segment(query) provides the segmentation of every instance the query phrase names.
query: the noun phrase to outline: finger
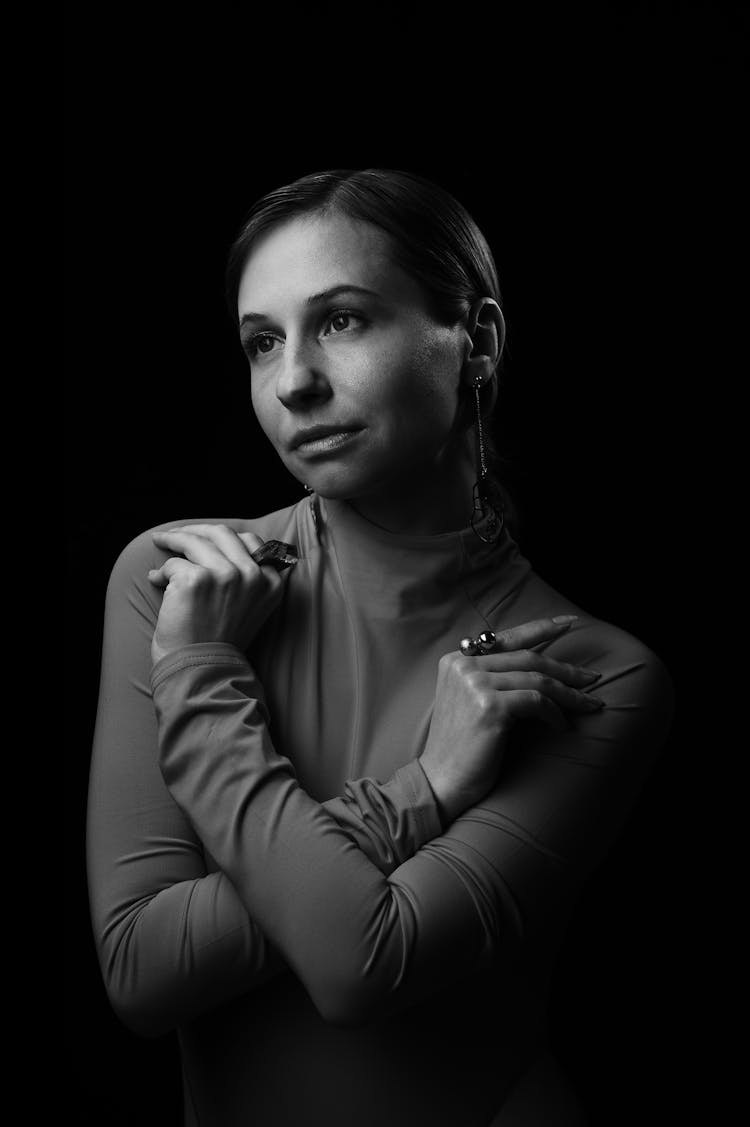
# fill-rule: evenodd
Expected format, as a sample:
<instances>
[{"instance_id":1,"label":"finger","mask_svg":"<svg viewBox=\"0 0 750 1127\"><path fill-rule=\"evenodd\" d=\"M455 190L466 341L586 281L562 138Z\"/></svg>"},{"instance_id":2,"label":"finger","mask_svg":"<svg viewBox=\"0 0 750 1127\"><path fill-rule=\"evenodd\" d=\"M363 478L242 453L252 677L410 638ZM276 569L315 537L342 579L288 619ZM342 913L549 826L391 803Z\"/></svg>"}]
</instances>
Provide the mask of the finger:
<instances>
[{"instance_id":1,"label":"finger","mask_svg":"<svg viewBox=\"0 0 750 1127\"><path fill-rule=\"evenodd\" d=\"M233 531L246 547L249 554L261 547L265 541L257 534L249 530L238 532L230 528L230 531ZM200 523L191 523L193 524L182 525L177 528L168 531L187 531L194 532L200 535L205 535L212 530L221 526L219 525Z\"/></svg>"},{"instance_id":2,"label":"finger","mask_svg":"<svg viewBox=\"0 0 750 1127\"><path fill-rule=\"evenodd\" d=\"M493 652L485 655L477 655L470 659L481 669L495 673L519 671L537 672L574 686L588 686L601 677L601 672L557 660L535 650L523 649L497 653Z\"/></svg>"},{"instance_id":3,"label":"finger","mask_svg":"<svg viewBox=\"0 0 750 1127\"><path fill-rule=\"evenodd\" d=\"M155 587L166 588L171 580L176 577L196 579L201 571L197 566L184 559L172 557L158 568L149 570L147 577Z\"/></svg>"},{"instance_id":4,"label":"finger","mask_svg":"<svg viewBox=\"0 0 750 1127\"><path fill-rule=\"evenodd\" d=\"M280 570L267 564L259 564L253 559L253 565L259 569L272 591L276 591L278 587L286 583L293 569L287 568ZM262 538L251 532L244 532L239 534L240 537L246 545L249 552L252 553L262 546L265 542Z\"/></svg>"},{"instance_id":5,"label":"finger","mask_svg":"<svg viewBox=\"0 0 750 1127\"><path fill-rule=\"evenodd\" d=\"M508 693L508 710L513 717L520 719L536 719L547 725L558 732L570 732L570 725L564 714L556 704L549 698L533 691L517 690Z\"/></svg>"},{"instance_id":6,"label":"finger","mask_svg":"<svg viewBox=\"0 0 750 1127\"><path fill-rule=\"evenodd\" d=\"M525 691L538 694L551 700L561 709L578 712L589 712L598 711L606 703L600 698L571 687L545 674L534 671L514 671L499 674L487 673L487 684L499 692Z\"/></svg>"},{"instance_id":7,"label":"finger","mask_svg":"<svg viewBox=\"0 0 750 1127\"><path fill-rule=\"evenodd\" d=\"M179 529L152 532L152 536L156 544L167 551L182 553L189 561L221 575L226 576L235 570L235 566L214 542L200 535Z\"/></svg>"},{"instance_id":8,"label":"finger","mask_svg":"<svg viewBox=\"0 0 750 1127\"><path fill-rule=\"evenodd\" d=\"M495 651L505 651L530 648L541 643L550 641L566 632L579 617L576 615L566 614L531 621L496 633Z\"/></svg>"},{"instance_id":9,"label":"finger","mask_svg":"<svg viewBox=\"0 0 750 1127\"><path fill-rule=\"evenodd\" d=\"M238 569L248 572L254 566L254 561L249 561L250 553L263 544L261 538L252 533L249 534L251 540L258 542L250 547L250 541L245 538L248 534L240 533L227 524L221 523L199 523L181 526L170 531L184 532L200 536L213 543Z\"/></svg>"},{"instance_id":10,"label":"finger","mask_svg":"<svg viewBox=\"0 0 750 1127\"><path fill-rule=\"evenodd\" d=\"M249 554L251 554L259 549L265 542L261 537L254 533L248 531L239 533L239 537L245 545Z\"/></svg>"}]
</instances>

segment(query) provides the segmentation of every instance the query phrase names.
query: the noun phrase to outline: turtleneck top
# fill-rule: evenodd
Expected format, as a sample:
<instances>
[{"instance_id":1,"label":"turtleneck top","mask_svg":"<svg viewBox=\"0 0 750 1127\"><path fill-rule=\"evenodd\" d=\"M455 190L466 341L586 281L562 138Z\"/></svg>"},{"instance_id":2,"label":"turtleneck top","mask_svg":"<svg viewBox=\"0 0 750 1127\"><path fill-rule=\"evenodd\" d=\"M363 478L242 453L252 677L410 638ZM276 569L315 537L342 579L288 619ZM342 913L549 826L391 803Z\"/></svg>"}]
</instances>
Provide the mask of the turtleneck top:
<instances>
[{"instance_id":1,"label":"turtleneck top","mask_svg":"<svg viewBox=\"0 0 750 1127\"><path fill-rule=\"evenodd\" d=\"M246 653L227 643L199 643L176 650L152 665L150 647L162 596L146 579L167 557L146 531L127 546L114 566L107 593L100 692L89 788L87 852L92 922L104 981L113 1009L132 1031L151 1037L176 1028L182 1053L185 1124L224 1127L298 1124L481 1127L537 1122L582 1123L546 1046L545 997L552 967L576 895L619 833L670 727L672 683L660 659L634 636L577 608L538 577L506 529L489 545L468 528L435 536L398 535L379 529L345 502L313 497L261 518L223 521L235 529L297 545L299 561L285 576L283 598ZM467 636L564 612L580 616L568 633L539 648L561 660L600 670L594 690L607 707L574 718L562 734L529 722L516 726L496 786L477 804L446 826L419 760L429 732L439 659Z\"/></svg>"}]
</instances>

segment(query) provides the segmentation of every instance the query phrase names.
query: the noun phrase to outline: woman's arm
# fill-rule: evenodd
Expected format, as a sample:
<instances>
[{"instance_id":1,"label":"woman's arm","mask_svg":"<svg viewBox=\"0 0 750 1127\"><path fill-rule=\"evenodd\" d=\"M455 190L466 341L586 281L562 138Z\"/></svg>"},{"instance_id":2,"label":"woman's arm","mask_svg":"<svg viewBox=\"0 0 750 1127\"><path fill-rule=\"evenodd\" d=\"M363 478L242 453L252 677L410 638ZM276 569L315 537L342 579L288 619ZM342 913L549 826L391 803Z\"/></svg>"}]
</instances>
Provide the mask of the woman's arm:
<instances>
[{"instance_id":1,"label":"woman's arm","mask_svg":"<svg viewBox=\"0 0 750 1127\"><path fill-rule=\"evenodd\" d=\"M247 911L228 876L207 862L202 842L166 788L159 768L156 721L149 683L152 638L160 597L144 577L158 555L148 534L135 540L123 553L112 571L107 595L99 703L89 785L87 852L92 923L104 981L114 1010L133 1031L153 1037L256 986L288 965ZM414 759L382 784L373 779L349 781L344 795L322 804L344 839L384 875L392 871L441 830L434 798L419 762Z\"/></svg>"},{"instance_id":2,"label":"woman's arm","mask_svg":"<svg viewBox=\"0 0 750 1127\"><path fill-rule=\"evenodd\" d=\"M608 706L599 712L574 717L571 730L521 737L523 751L512 756L499 785L386 878L340 828L328 812L297 785L290 761L275 752L269 736L262 689L245 657L229 643L189 645L164 657L152 670L152 689L159 722L160 765L167 786L236 888L241 900L299 977L323 1017L336 1024L359 1024L419 1001L498 956L511 955L524 935L534 931L604 855L664 738L671 713L671 684L662 663L636 640L609 627L601 644L597 628L581 626L550 647L548 653L567 661L584 659L604 672L595 689Z\"/></svg>"}]
</instances>

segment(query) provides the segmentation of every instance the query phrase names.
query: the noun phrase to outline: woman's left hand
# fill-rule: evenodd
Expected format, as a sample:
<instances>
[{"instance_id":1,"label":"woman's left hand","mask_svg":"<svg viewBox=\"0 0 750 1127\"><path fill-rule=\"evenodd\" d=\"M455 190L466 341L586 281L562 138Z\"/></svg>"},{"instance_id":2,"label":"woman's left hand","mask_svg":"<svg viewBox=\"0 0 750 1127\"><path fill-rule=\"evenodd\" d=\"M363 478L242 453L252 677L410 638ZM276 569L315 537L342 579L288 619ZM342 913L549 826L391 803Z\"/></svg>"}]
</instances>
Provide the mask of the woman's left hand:
<instances>
[{"instance_id":1,"label":"woman's left hand","mask_svg":"<svg viewBox=\"0 0 750 1127\"><path fill-rule=\"evenodd\" d=\"M287 576L270 566L259 566L250 556L265 542L253 532L237 532L224 524L192 524L168 531L157 531L152 534L156 544L165 551L178 553L185 558L171 557L158 568L148 572L149 581L155 586L165 589L151 648L153 663L182 646L200 642L228 642L244 651L281 599Z\"/></svg>"}]
</instances>

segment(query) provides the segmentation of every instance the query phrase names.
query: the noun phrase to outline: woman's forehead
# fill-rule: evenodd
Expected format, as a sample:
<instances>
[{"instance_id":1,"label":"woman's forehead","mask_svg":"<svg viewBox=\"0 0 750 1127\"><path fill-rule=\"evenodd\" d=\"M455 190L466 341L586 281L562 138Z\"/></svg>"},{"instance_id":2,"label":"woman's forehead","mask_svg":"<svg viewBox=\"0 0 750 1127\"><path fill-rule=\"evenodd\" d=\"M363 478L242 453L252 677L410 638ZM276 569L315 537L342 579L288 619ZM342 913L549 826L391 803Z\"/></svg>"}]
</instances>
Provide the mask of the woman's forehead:
<instances>
[{"instance_id":1,"label":"woman's forehead","mask_svg":"<svg viewBox=\"0 0 750 1127\"><path fill-rule=\"evenodd\" d=\"M372 290L386 297L415 297L413 290L420 288L394 261L389 235L378 227L340 214L316 215L295 217L263 234L254 245L245 264L238 291L238 312L241 317L252 309L271 314L276 305L288 306L307 299L314 294L347 284Z\"/></svg>"}]
</instances>

